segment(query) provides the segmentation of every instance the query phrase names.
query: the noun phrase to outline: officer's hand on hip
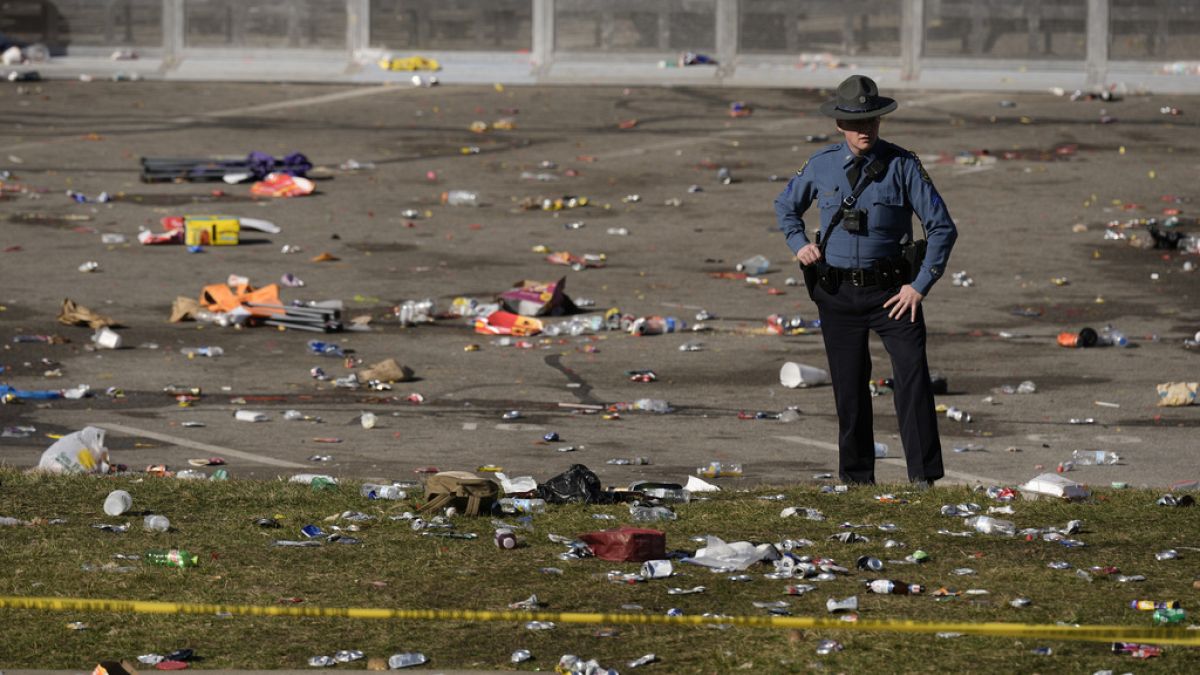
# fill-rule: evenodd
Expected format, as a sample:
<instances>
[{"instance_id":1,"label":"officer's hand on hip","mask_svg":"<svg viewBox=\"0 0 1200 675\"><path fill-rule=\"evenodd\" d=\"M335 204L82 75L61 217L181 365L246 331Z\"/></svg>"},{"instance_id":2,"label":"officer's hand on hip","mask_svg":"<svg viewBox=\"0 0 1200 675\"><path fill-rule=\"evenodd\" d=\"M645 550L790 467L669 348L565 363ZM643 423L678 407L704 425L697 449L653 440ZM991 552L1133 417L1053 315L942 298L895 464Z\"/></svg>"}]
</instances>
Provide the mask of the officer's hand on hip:
<instances>
[{"instance_id":1,"label":"officer's hand on hip","mask_svg":"<svg viewBox=\"0 0 1200 675\"><path fill-rule=\"evenodd\" d=\"M811 243L801 248L796 255L796 259L803 265L809 265L819 261L822 257L820 247L815 244Z\"/></svg>"},{"instance_id":2,"label":"officer's hand on hip","mask_svg":"<svg viewBox=\"0 0 1200 675\"><path fill-rule=\"evenodd\" d=\"M915 322L918 308L923 298L922 294L918 292L910 285L905 284L900 289L897 294L888 299L883 305L885 309L890 307L889 318L900 319L907 313L910 317L910 322Z\"/></svg>"}]
</instances>

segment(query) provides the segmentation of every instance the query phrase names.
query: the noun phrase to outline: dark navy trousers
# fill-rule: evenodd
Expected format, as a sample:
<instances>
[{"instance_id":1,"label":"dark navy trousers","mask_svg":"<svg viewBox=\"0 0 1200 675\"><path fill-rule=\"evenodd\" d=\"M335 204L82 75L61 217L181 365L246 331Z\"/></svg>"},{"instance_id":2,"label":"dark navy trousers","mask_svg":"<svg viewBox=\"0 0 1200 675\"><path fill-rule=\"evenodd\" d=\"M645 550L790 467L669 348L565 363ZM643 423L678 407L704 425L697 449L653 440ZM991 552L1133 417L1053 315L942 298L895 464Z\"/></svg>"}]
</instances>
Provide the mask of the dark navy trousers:
<instances>
[{"instance_id":1,"label":"dark navy trousers","mask_svg":"<svg viewBox=\"0 0 1200 675\"><path fill-rule=\"evenodd\" d=\"M869 332L873 331L880 337L891 360L894 382L893 395L910 481L935 480L942 478L944 473L936 413L926 353L926 328L922 311L919 307L915 323L907 314L898 320L890 318L882 304L896 292L895 288L861 287L843 284L832 295L819 286L814 290L829 365L839 423L839 475L847 483L873 483L875 462L872 400L869 387L872 371L868 347Z\"/></svg>"}]
</instances>

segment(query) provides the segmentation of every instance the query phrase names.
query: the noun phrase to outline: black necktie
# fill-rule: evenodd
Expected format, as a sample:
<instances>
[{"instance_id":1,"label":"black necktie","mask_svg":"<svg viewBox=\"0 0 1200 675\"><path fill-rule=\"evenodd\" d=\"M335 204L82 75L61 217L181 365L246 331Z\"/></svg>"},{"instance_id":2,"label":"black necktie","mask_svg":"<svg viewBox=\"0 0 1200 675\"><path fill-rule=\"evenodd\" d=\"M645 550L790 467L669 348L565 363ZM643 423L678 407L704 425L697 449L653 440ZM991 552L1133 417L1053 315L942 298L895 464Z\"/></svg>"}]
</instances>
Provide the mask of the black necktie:
<instances>
[{"instance_id":1,"label":"black necktie","mask_svg":"<svg viewBox=\"0 0 1200 675\"><path fill-rule=\"evenodd\" d=\"M856 187L858 183L863 165L866 163L866 158L861 156L856 156L847 170L847 176L852 189Z\"/></svg>"}]
</instances>

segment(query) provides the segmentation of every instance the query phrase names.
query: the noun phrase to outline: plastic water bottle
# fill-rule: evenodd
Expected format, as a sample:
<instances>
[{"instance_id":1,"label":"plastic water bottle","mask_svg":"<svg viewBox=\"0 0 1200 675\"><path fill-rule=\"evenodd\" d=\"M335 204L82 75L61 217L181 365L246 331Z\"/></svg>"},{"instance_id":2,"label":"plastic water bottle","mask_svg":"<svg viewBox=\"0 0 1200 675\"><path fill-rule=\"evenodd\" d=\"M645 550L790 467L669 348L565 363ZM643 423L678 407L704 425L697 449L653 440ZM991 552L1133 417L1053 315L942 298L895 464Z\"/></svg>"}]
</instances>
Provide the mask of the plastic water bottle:
<instances>
[{"instance_id":1,"label":"plastic water bottle","mask_svg":"<svg viewBox=\"0 0 1200 675\"><path fill-rule=\"evenodd\" d=\"M666 521L677 519L677 514L669 508L664 506L646 506L638 504L630 504L629 508L631 517L634 521L643 522Z\"/></svg>"},{"instance_id":2,"label":"plastic water bottle","mask_svg":"<svg viewBox=\"0 0 1200 675\"><path fill-rule=\"evenodd\" d=\"M406 652L394 654L388 658L388 667L391 669L400 669L415 666L422 665L428 662L427 658L423 653L417 652Z\"/></svg>"},{"instance_id":3,"label":"plastic water bottle","mask_svg":"<svg viewBox=\"0 0 1200 675\"><path fill-rule=\"evenodd\" d=\"M633 409L641 411L658 413L663 414L671 412L671 408L668 402L662 399L656 399L645 398L637 399L633 404Z\"/></svg>"},{"instance_id":4,"label":"plastic water bottle","mask_svg":"<svg viewBox=\"0 0 1200 675\"><path fill-rule=\"evenodd\" d=\"M1104 328L1100 336L1101 343L1106 345L1120 347L1129 347L1129 340L1121 331L1116 329L1109 325Z\"/></svg>"},{"instance_id":5,"label":"plastic water bottle","mask_svg":"<svg viewBox=\"0 0 1200 675\"><path fill-rule=\"evenodd\" d=\"M979 532L985 534L996 534L1008 536L1015 536L1016 531L1014 523L1010 521L994 518L984 515L977 515L966 519L965 524Z\"/></svg>"},{"instance_id":6,"label":"plastic water bottle","mask_svg":"<svg viewBox=\"0 0 1200 675\"><path fill-rule=\"evenodd\" d=\"M442 203L451 206L479 206L479 195L475 192L463 190L451 190L442 193Z\"/></svg>"},{"instance_id":7,"label":"plastic water bottle","mask_svg":"<svg viewBox=\"0 0 1200 675\"><path fill-rule=\"evenodd\" d=\"M497 501L501 512L509 514L523 513L530 514L540 514L545 513L546 507L546 501L539 498L503 498Z\"/></svg>"},{"instance_id":8,"label":"plastic water bottle","mask_svg":"<svg viewBox=\"0 0 1200 675\"><path fill-rule=\"evenodd\" d=\"M205 346L203 347L186 347L181 349L181 353L189 358L194 358L199 356L206 357L217 357L222 356L224 352L221 347L211 346Z\"/></svg>"},{"instance_id":9,"label":"plastic water bottle","mask_svg":"<svg viewBox=\"0 0 1200 675\"><path fill-rule=\"evenodd\" d=\"M736 270L740 272L745 272L750 275L759 275L765 273L769 267L769 260L761 255L756 255L741 262L736 265Z\"/></svg>"},{"instance_id":10,"label":"plastic water bottle","mask_svg":"<svg viewBox=\"0 0 1200 675\"><path fill-rule=\"evenodd\" d=\"M629 327L629 332L633 335L655 335L667 333L672 333L685 330L687 323L675 317L650 316L636 319Z\"/></svg>"},{"instance_id":11,"label":"plastic water bottle","mask_svg":"<svg viewBox=\"0 0 1200 675\"><path fill-rule=\"evenodd\" d=\"M743 473L742 465L738 463L723 463L719 461L712 461L707 466L701 467L696 470L697 475L708 478L727 477L741 477Z\"/></svg>"},{"instance_id":12,"label":"plastic water bottle","mask_svg":"<svg viewBox=\"0 0 1200 675\"><path fill-rule=\"evenodd\" d=\"M1094 465L1113 465L1118 464L1121 458L1115 452L1100 450L1075 450L1071 456L1075 465L1087 466Z\"/></svg>"},{"instance_id":13,"label":"plastic water bottle","mask_svg":"<svg viewBox=\"0 0 1200 675\"><path fill-rule=\"evenodd\" d=\"M165 532L169 530L170 526L170 522L167 517L160 515L149 515L144 517L144 530L154 532Z\"/></svg>"},{"instance_id":14,"label":"plastic water bottle","mask_svg":"<svg viewBox=\"0 0 1200 675\"><path fill-rule=\"evenodd\" d=\"M407 493L397 485L387 485L366 483L361 486L360 492L361 496L371 499L398 500L407 498Z\"/></svg>"},{"instance_id":15,"label":"plastic water bottle","mask_svg":"<svg viewBox=\"0 0 1200 675\"><path fill-rule=\"evenodd\" d=\"M175 549L155 549L146 552L144 559L151 564L162 566L183 568L190 567L198 566L198 556L185 550Z\"/></svg>"},{"instance_id":16,"label":"plastic water bottle","mask_svg":"<svg viewBox=\"0 0 1200 675\"><path fill-rule=\"evenodd\" d=\"M880 594L898 594L902 595L911 594L920 594L925 590L922 586L915 584L909 584L899 581L884 579L880 579L867 582L867 588L871 593Z\"/></svg>"},{"instance_id":17,"label":"plastic water bottle","mask_svg":"<svg viewBox=\"0 0 1200 675\"><path fill-rule=\"evenodd\" d=\"M344 357L345 353L339 345L316 340L312 340L308 342L308 348L312 354L336 357Z\"/></svg>"}]
</instances>

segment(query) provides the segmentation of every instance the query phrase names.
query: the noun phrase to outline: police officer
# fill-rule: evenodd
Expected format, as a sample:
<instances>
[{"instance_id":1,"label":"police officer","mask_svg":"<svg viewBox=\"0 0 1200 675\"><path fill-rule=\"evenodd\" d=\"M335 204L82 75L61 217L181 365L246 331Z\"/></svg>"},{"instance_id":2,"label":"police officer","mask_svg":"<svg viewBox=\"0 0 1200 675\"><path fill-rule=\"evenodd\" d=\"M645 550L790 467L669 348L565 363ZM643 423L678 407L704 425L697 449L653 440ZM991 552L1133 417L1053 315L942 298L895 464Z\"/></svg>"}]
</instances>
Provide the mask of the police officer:
<instances>
[{"instance_id":1,"label":"police officer","mask_svg":"<svg viewBox=\"0 0 1200 675\"><path fill-rule=\"evenodd\" d=\"M875 81L856 74L838 85L835 98L821 106L821 113L834 118L844 140L813 154L774 202L778 222L794 255L804 269L809 291L819 310L839 421L839 473L843 482L871 484L875 478L872 398L869 389L871 363L868 348L869 330L879 335L891 359L894 382L894 397L910 482L926 488L945 475L926 353L926 330L921 303L942 274L958 234L944 202L915 154L879 138L880 117L897 109L895 100L880 95ZM919 217L926 233L927 251L920 263L906 263L903 245L913 241L913 213ZM815 201L819 209L819 232L814 243L806 233L804 215Z\"/></svg>"}]
</instances>

